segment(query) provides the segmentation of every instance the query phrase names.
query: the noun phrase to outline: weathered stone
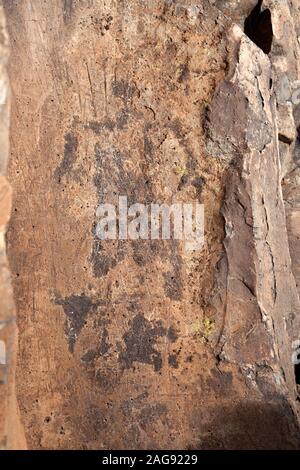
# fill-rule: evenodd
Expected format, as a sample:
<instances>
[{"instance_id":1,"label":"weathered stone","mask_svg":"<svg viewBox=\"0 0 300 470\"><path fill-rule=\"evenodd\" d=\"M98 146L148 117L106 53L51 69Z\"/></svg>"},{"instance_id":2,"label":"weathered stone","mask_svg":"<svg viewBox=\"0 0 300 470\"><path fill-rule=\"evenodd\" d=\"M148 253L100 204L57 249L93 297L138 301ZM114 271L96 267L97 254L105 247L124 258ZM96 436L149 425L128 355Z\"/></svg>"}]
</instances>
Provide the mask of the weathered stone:
<instances>
[{"instance_id":1,"label":"weathered stone","mask_svg":"<svg viewBox=\"0 0 300 470\"><path fill-rule=\"evenodd\" d=\"M14 95L9 173L14 189L12 218L8 235L8 248L20 329L19 358L16 376L19 403L29 447L38 449L223 448L300 449L298 393L292 356L292 343L299 338L300 326L298 244L299 181L297 135L299 111L290 99L299 78L299 15L294 1L181 1L71 1L33 2L4 0L12 47L10 74ZM119 195L127 195L130 202L203 202L206 219L205 248L199 253L187 253L177 240L99 241L95 235L95 212L99 202L117 203ZM258 3L271 23L257 40L252 14L251 35L255 44L243 33L244 23ZM6 320L14 313L11 294L7 295L9 274L6 266L1 272L0 289L5 289ZM264 39L272 51L267 55L258 47ZM14 321L6 329L8 338L15 333ZM3 417L13 416L2 406ZM9 352L7 342L0 356Z\"/></svg>"},{"instance_id":2,"label":"weathered stone","mask_svg":"<svg viewBox=\"0 0 300 470\"><path fill-rule=\"evenodd\" d=\"M11 188L3 174L6 170L8 154L10 94L6 66L8 54L8 40L4 15L3 8L0 6L0 450L25 448L25 442L24 433L20 423L19 410L16 400L15 387L15 376L17 345L17 332L15 310L10 275L7 262L4 237L6 226L9 220L11 209Z\"/></svg>"},{"instance_id":3,"label":"weathered stone","mask_svg":"<svg viewBox=\"0 0 300 470\"><path fill-rule=\"evenodd\" d=\"M0 228L3 228L8 222L10 217L11 209L11 188L6 179L4 176L0 175Z\"/></svg>"}]
</instances>

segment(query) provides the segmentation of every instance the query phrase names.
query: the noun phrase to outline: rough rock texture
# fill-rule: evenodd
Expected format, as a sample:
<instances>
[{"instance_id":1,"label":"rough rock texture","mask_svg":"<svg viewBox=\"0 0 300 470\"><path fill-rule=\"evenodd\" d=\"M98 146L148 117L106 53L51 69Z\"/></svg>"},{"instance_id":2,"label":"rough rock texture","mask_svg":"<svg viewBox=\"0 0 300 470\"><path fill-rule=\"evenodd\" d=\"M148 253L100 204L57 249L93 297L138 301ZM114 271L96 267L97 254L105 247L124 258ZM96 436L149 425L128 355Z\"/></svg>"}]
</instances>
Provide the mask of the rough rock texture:
<instances>
[{"instance_id":1,"label":"rough rock texture","mask_svg":"<svg viewBox=\"0 0 300 470\"><path fill-rule=\"evenodd\" d=\"M15 308L7 259L5 245L5 234L6 226L9 220L11 209L11 188L5 177L8 155L9 131L10 97L9 83L6 70L9 46L3 9L0 5L0 449L17 449L25 447L25 440L23 431L20 424L19 411L16 400L15 389L15 374L17 343L17 333Z\"/></svg>"},{"instance_id":2,"label":"rough rock texture","mask_svg":"<svg viewBox=\"0 0 300 470\"><path fill-rule=\"evenodd\" d=\"M217 153L230 162L223 209L226 235L224 243L226 255L220 263L219 283L222 303L216 305L225 309L217 345L220 360L238 365L254 388L260 389L270 406L286 406L297 422L297 393L294 369L291 359L293 341L299 338L299 300L294 277L292 273L284 207L281 185L278 116L276 96L270 83L278 79L269 58L260 50L235 26L232 30L232 49L238 51L236 64L231 69L227 79L218 88L212 104L210 121L213 140L210 147L216 146ZM237 98L240 106L238 110L231 104ZM283 436L285 432L278 421L278 432ZM227 110L226 121L222 120L223 109ZM275 433L270 430L273 439ZM296 446L299 434L294 442Z\"/></svg>"},{"instance_id":3,"label":"rough rock texture","mask_svg":"<svg viewBox=\"0 0 300 470\"><path fill-rule=\"evenodd\" d=\"M273 35L271 52L268 56L243 33L244 22L258 1L165 1L72 1L4 0L12 48L10 76L13 93L13 108L9 175L14 189L13 214L7 239L20 328L17 392L29 448L114 448L300 448L297 393L291 343L299 337L298 259L297 216L297 149L298 107L281 94L287 80L292 88L299 79L298 1L265 1L263 7L271 10ZM121 241L100 243L95 236L95 211L99 202L116 203L118 195L127 195L130 202L202 201L206 209L205 245L201 253L187 253L177 241Z\"/></svg>"}]
</instances>

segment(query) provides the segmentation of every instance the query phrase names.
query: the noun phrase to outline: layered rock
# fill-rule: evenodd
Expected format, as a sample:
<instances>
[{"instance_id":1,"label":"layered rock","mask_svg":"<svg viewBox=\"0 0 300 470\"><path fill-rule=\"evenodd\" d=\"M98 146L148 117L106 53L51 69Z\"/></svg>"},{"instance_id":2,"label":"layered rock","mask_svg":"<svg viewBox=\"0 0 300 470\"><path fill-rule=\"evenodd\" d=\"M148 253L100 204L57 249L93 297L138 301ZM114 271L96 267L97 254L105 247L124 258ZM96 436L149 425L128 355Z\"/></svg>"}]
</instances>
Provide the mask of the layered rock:
<instances>
[{"instance_id":1,"label":"layered rock","mask_svg":"<svg viewBox=\"0 0 300 470\"><path fill-rule=\"evenodd\" d=\"M264 1L264 8L269 8L272 13L272 53L268 56L249 40L238 26L233 27L230 37L231 60L228 78L218 86L209 116L209 147L216 157L224 160L228 165L228 180L223 209L226 235L224 243L226 255L219 265L218 285L222 294L212 302L218 314L223 307L223 318L219 319L220 331L216 344L220 361L237 363L254 388L262 390L267 402L288 408L295 425L294 445L299 445L298 421L299 411L298 373L292 358L295 345L299 342L299 325L298 266L297 200L295 196L298 192L296 181L291 189L290 176L297 173L298 162L294 157L297 146L297 126L293 114L297 115L297 107L292 99L299 75L299 45L297 39L297 31L288 2ZM282 423L281 435L285 435L285 424ZM300 17L293 10L295 22ZM270 435L274 438L274 431L270 428Z\"/></svg>"}]
</instances>

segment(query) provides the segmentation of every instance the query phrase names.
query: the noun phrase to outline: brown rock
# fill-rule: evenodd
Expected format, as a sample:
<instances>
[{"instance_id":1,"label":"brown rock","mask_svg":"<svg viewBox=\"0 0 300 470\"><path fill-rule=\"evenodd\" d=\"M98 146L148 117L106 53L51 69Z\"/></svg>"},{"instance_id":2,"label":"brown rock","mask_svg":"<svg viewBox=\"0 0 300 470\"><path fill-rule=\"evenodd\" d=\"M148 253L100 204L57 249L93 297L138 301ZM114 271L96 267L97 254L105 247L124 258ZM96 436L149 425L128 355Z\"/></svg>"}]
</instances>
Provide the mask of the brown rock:
<instances>
[{"instance_id":1,"label":"brown rock","mask_svg":"<svg viewBox=\"0 0 300 470\"><path fill-rule=\"evenodd\" d=\"M5 226L8 222L10 217L12 193L11 188L7 181L5 177L0 175L0 227Z\"/></svg>"},{"instance_id":2,"label":"brown rock","mask_svg":"<svg viewBox=\"0 0 300 470\"><path fill-rule=\"evenodd\" d=\"M8 124L10 103L9 96L9 90L6 66L8 51L8 41L3 10L1 6L0 11L0 449L21 449L26 447L24 433L23 429L20 422L19 409L16 398L15 387L15 376L17 345L17 330L15 318L15 309L10 277L5 250L5 240L4 242L5 227L9 220L11 209L11 188L2 172L5 172L8 154Z\"/></svg>"},{"instance_id":3,"label":"brown rock","mask_svg":"<svg viewBox=\"0 0 300 470\"><path fill-rule=\"evenodd\" d=\"M294 2L271 0L263 2L263 11L270 10L272 21L272 38L266 28L255 45L243 32L243 26L258 1L233 2L209 1L172 2L168 1L95 2L37 2L29 9L26 1L14 2L3 0L11 41L10 78L14 95L11 123L11 154L8 175L14 189L13 209L8 235L8 249L20 330L18 366L16 370L17 395L29 448L38 449L183 449L260 449L300 449L298 390L292 356L292 342L299 338L300 305L296 282L300 271L296 255L300 250L297 237L299 185L297 147L298 109L287 99L299 77L299 17ZM119 195L127 195L129 202L202 202L205 206L205 246L201 252L187 253L178 241L99 241L95 235L95 211L100 202L117 203ZM9 381L0 386L4 404L0 408L0 435L4 447L22 446L16 422L14 383L16 329L9 275L3 248L0 279L5 325L0 356L11 354ZM272 51L267 56L257 45L266 40ZM8 214L8 193L3 199L4 223ZM256 39L253 21L251 37Z\"/></svg>"}]
</instances>

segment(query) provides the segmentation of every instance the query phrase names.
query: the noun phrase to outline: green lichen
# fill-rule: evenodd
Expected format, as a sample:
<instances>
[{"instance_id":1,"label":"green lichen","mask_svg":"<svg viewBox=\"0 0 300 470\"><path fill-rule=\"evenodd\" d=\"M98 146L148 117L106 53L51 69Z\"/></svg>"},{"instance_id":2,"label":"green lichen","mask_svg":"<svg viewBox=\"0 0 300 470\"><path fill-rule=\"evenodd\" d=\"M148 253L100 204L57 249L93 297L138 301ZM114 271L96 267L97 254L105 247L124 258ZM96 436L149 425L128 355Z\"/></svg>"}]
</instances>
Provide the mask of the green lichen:
<instances>
[{"instance_id":1,"label":"green lichen","mask_svg":"<svg viewBox=\"0 0 300 470\"><path fill-rule=\"evenodd\" d=\"M176 166L175 173L181 177L186 176L188 176L189 173L187 168L184 166L178 166L177 168Z\"/></svg>"},{"instance_id":2,"label":"green lichen","mask_svg":"<svg viewBox=\"0 0 300 470\"><path fill-rule=\"evenodd\" d=\"M214 333L215 327L215 322L214 320L207 317L205 317L201 320L197 320L199 321L195 322L192 328L194 335L198 337L203 341L207 342L212 334Z\"/></svg>"}]
</instances>

